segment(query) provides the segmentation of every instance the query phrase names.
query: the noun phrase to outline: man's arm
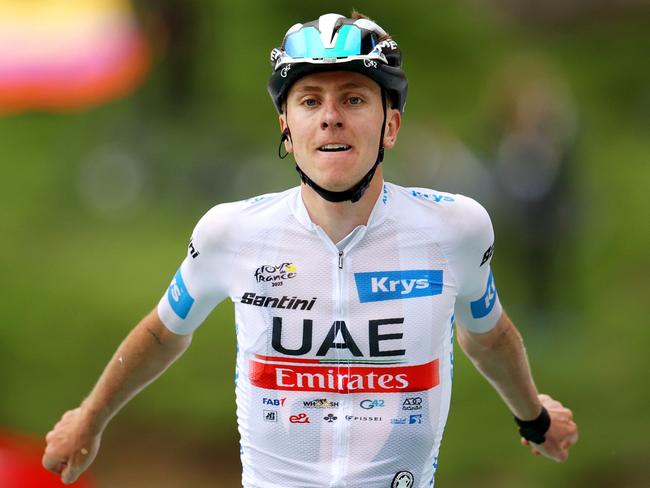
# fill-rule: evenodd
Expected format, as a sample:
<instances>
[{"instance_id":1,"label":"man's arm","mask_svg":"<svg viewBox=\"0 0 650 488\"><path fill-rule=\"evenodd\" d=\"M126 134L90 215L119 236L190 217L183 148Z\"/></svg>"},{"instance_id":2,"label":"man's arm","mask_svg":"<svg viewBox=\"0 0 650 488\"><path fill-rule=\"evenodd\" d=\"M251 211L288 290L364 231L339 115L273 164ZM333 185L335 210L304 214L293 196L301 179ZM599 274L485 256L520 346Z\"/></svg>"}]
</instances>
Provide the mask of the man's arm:
<instances>
[{"instance_id":1,"label":"man's arm","mask_svg":"<svg viewBox=\"0 0 650 488\"><path fill-rule=\"evenodd\" d=\"M551 418L551 424L543 444L534 444L522 439L522 444L531 446L533 454L542 454L561 463L568 458L568 449L578 440L577 427L573 421L572 412L547 395L539 395L534 383L522 339L517 329L504 311L494 328L484 333L476 333L460 326L457 333L458 341L461 347L476 367L496 390L514 415L518 418L525 421L537 418L542 411L542 405L548 410Z\"/></svg>"},{"instance_id":2,"label":"man's arm","mask_svg":"<svg viewBox=\"0 0 650 488\"><path fill-rule=\"evenodd\" d=\"M158 316L155 308L133 329L119 347L90 394L77 409L67 411L46 437L47 444L43 458L43 465L49 470L61 475L62 483L67 484L73 483L88 467L96 456L103 431L110 420L127 402L162 373L187 349L191 342L191 335L177 335L168 330Z\"/></svg>"}]
</instances>

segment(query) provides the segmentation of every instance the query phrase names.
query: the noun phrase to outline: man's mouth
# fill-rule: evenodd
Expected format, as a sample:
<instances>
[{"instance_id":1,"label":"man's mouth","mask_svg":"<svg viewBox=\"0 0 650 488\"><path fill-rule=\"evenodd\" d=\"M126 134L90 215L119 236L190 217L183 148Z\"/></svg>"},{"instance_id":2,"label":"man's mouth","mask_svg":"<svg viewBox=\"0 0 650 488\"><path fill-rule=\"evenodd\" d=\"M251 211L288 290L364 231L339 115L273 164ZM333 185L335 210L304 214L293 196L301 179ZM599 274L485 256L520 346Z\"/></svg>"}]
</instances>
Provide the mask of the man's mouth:
<instances>
[{"instance_id":1,"label":"man's mouth","mask_svg":"<svg viewBox=\"0 0 650 488\"><path fill-rule=\"evenodd\" d=\"M351 146L344 144L332 143L334 144L327 144L319 147L318 150L322 152L338 152L347 151L351 149Z\"/></svg>"}]
</instances>

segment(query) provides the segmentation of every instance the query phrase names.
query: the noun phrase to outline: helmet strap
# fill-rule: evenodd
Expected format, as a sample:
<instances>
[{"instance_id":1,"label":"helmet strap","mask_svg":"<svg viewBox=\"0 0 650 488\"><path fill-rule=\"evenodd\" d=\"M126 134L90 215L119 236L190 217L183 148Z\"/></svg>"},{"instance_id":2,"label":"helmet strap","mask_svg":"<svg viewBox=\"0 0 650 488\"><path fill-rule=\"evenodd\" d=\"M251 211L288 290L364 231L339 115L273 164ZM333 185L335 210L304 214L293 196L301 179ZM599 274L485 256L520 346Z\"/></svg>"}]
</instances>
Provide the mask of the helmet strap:
<instances>
[{"instance_id":1,"label":"helmet strap","mask_svg":"<svg viewBox=\"0 0 650 488\"><path fill-rule=\"evenodd\" d=\"M387 117L386 95L382 86L381 94L383 113L383 120L381 129L379 146L376 161L372 167L359 182L346 190L340 191L330 191L320 186L307 176L296 163L296 169L300 176L302 182L308 185L325 200L336 203L346 201L350 201L354 203L360 200L372 181L378 165L383 161L384 155L384 151L383 140ZM288 127L283 134L281 141L281 145L287 137L291 137ZM280 155L283 160L284 158Z\"/></svg>"},{"instance_id":2,"label":"helmet strap","mask_svg":"<svg viewBox=\"0 0 650 488\"><path fill-rule=\"evenodd\" d=\"M278 155L280 159L284 159L288 156L289 152L285 150L284 155L282 152L283 147L283 143L287 140L291 140L291 135L289 130L288 127L282 132L278 148Z\"/></svg>"}]
</instances>

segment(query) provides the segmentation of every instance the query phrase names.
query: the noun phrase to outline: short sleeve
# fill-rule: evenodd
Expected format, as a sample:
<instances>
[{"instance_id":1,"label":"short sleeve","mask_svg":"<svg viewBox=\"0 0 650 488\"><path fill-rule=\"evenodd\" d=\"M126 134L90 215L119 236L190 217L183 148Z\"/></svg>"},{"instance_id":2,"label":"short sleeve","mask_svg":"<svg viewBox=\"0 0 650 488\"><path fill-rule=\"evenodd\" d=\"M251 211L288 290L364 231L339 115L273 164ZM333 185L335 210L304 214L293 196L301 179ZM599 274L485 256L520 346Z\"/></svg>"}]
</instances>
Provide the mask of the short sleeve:
<instances>
[{"instance_id":1,"label":"short sleeve","mask_svg":"<svg viewBox=\"0 0 650 488\"><path fill-rule=\"evenodd\" d=\"M229 295L231 269L234 256L234 243L230 234L237 207L234 203L217 205L201 218L194 229L188 248L187 255L176 272L167 290L160 300L157 308L159 317L168 329L175 333L183 335L192 333L219 303Z\"/></svg>"},{"instance_id":2,"label":"short sleeve","mask_svg":"<svg viewBox=\"0 0 650 488\"><path fill-rule=\"evenodd\" d=\"M486 210L478 203L472 199L457 195L458 207L453 214L450 224L457 232L448 252L451 267L457 283L457 298L455 306L455 315L462 326L474 332L486 332L495 326L502 313L502 309L497 292L495 281L490 265L494 249L494 234L490 218Z\"/></svg>"}]
</instances>

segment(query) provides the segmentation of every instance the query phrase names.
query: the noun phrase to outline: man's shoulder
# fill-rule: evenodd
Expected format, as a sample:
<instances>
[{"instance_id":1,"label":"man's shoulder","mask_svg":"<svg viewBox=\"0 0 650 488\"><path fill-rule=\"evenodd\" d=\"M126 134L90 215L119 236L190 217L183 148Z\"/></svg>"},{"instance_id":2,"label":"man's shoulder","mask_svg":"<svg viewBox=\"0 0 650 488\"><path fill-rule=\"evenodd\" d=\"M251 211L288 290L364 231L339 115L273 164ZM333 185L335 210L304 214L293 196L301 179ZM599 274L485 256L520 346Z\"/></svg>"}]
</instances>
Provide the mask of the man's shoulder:
<instances>
[{"instance_id":1,"label":"man's shoulder","mask_svg":"<svg viewBox=\"0 0 650 488\"><path fill-rule=\"evenodd\" d=\"M290 213L287 203L296 193L296 187L282 192L259 195L242 200L217 204L207 211L200 219L194 229L193 238L199 237L207 241L217 241L241 239L253 232L259 232L262 228L276 224L281 217Z\"/></svg>"},{"instance_id":2,"label":"man's shoulder","mask_svg":"<svg viewBox=\"0 0 650 488\"><path fill-rule=\"evenodd\" d=\"M287 212L286 201L296 192L297 188L292 188L282 192L270 193L251 197L243 200L221 203L214 206L207 211L201 219L214 223L227 221L253 215L266 213L283 212Z\"/></svg>"},{"instance_id":3,"label":"man's shoulder","mask_svg":"<svg viewBox=\"0 0 650 488\"><path fill-rule=\"evenodd\" d=\"M402 187L390 184L388 188L388 196L393 199L393 218L400 226L418 230L421 234L430 236L431 241L440 245L449 252L456 253L463 253L468 249L472 249L476 245L483 246L486 241L493 240L493 233L491 221L488 213L482 205L468 196L420 187Z\"/></svg>"}]
</instances>

